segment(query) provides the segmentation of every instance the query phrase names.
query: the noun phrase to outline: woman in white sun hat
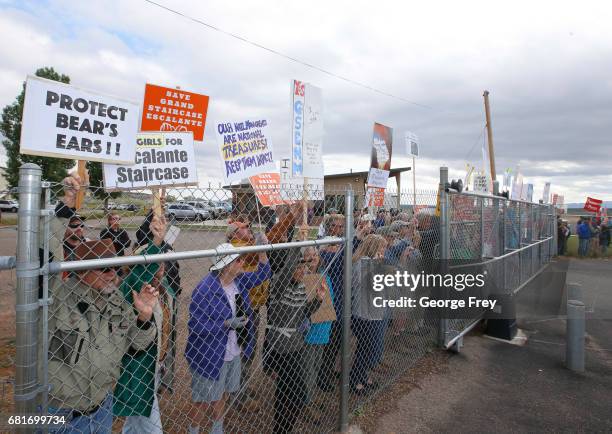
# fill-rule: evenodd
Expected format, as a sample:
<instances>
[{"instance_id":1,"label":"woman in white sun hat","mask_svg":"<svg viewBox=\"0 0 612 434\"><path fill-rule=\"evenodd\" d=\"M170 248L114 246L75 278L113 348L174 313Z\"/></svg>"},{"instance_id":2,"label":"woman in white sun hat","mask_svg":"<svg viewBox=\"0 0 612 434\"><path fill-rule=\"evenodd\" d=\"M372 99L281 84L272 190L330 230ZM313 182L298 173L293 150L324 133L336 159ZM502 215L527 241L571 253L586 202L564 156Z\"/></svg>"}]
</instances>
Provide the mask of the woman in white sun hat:
<instances>
[{"instance_id":1,"label":"woman in white sun hat","mask_svg":"<svg viewBox=\"0 0 612 434\"><path fill-rule=\"evenodd\" d=\"M208 274L193 290L188 325L189 333L185 353L192 375L192 409L191 420L195 422L190 428L190 433L197 433L212 416L213 424L211 433L223 433L223 415L225 411L225 403L229 394L238 391L240 386L241 368L241 352L248 358L253 353L255 342L251 307L248 294L250 289L271 278L271 272L266 253L260 253L258 268L253 272L243 272L243 257L234 253L224 253L235 249L231 244L225 243L217 247L218 255ZM267 240L261 238L258 244L267 244Z\"/></svg>"}]
</instances>

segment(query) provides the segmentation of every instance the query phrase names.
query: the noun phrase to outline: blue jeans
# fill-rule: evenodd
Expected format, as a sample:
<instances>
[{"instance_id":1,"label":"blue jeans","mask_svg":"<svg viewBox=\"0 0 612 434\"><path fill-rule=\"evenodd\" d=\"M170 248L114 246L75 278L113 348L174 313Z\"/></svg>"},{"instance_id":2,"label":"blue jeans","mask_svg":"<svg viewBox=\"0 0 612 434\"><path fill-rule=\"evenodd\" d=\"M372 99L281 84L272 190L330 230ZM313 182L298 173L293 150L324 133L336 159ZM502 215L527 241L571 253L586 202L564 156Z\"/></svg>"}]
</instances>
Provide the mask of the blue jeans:
<instances>
[{"instance_id":1,"label":"blue jeans","mask_svg":"<svg viewBox=\"0 0 612 434\"><path fill-rule=\"evenodd\" d=\"M352 330L356 340L356 346L350 376L350 386L354 388L360 384L365 385L370 371L373 368L380 362L384 346L384 338L385 324L388 321L382 320L368 320L356 317L352 317Z\"/></svg>"},{"instance_id":2,"label":"blue jeans","mask_svg":"<svg viewBox=\"0 0 612 434\"><path fill-rule=\"evenodd\" d=\"M49 433L60 434L111 434L112 429L113 417L112 411L113 397L112 393L109 393L97 411L89 415L72 418L73 409L63 408L57 408L49 407L48 413L51 415L65 416L66 420L65 425L60 428L49 429Z\"/></svg>"},{"instance_id":3,"label":"blue jeans","mask_svg":"<svg viewBox=\"0 0 612 434\"><path fill-rule=\"evenodd\" d=\"M590 239L586 238L580 238L579 241L579 247L578 252L579 256L584 257L586 256L588 252L589 244Z\"/></svg>"}]
</instances>

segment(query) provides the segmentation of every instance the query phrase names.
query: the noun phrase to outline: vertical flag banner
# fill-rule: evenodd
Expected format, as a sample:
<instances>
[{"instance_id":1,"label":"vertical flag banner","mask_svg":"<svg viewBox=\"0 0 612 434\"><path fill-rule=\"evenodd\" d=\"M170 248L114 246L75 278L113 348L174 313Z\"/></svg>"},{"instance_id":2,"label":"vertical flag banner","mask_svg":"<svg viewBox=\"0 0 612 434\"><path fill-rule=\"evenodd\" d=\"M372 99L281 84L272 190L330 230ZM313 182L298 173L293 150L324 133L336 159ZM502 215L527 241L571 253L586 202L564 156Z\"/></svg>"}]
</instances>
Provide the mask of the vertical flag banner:
<instances>
[{"instance_id":1,"label":"vertical flag banner","mask_svg":"<svg viewBox=\"0 0 612 434\"><path fill-rule=\"evenodd\" d=\"M306 82L304 89L304 107L303 118L302 151L301 156L303 176L309 178L324 178L324 169L322 156L323 138L323 98L321 89Z\"/></svg>"},{"instance_id":2,"label":"vertical flag banner","mask_svg":"<svg viewBox=\"0 0 612 434\"><path fill-rule=\"evenodd\" d=\"M386 188L388 178L391 165L393 134L393 128L375 122L374 126L370 169L368 179L368 186Z\"/></svg>"},{"instance_id":3,"label":"vertical flag banner","mask_svg":"<svg viewBox=\"0 0 612 434\"><path fill-rule=\"evenodd\" d=\"M208 96L178 89L159 86L151 84L146 84L143 105L141 131L151 131L182 132L193 131L194 141L203 141L209 101Z\"/></svg>"},{"instance_id":4,"label":"vertical flag banner","mask_svg":"<svg viewBox=\"0 0 612 434\"><path fill-rule=\"evenodd\" d=\"M304 120L305 84L300 81L292 80L291 107L292 114L291 133L292 155L292 168L291 172L293 176L303 176L303 142Z\"/></svg>"},{"instance_id":5,"label":"vertical flag banner","mask_svg":"<svg viewBox=\"0 0 612 434\"><path fill-rule=\"evenodd\" d=\"M589 197L588 196L583 209L586 211L598 213L600 209L602 204L602 200Z\"/></svg>"},{"instance_id":6,"label":"vertical flag banner","mask_svg":"<svg viewBox=\"0 0 612 434\"><path fill-rule=\"evenodd\" d=\"M250 118L231 121L226 121L215 124L215 131L223 167L224 178L226 182L238 181L257 174L276 170L272 142L269 131L269 121L264 118Z\"/></svg>"},{"instance_id":7,"label":"vertical flag banner","mask_svg":"<svg viewBox=\"0 0 612 434\"><path fill-rule=\"evenodd\" d=\"M548 204L550 199L550 192L551 182L546 182L544 188L542 197L542 201L544 204Z\"/></svg>"}]
</instances>

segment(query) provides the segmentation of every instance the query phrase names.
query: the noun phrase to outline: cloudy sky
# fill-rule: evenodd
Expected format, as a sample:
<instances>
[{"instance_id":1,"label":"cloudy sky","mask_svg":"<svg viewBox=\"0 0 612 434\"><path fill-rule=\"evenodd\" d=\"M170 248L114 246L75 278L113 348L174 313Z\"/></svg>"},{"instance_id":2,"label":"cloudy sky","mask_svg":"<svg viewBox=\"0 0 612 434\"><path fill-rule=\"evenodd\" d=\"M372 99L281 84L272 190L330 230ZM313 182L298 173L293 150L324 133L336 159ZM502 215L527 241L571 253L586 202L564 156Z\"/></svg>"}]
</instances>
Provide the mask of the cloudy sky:
<instances>
[{"instance_id":1,"label":"cloudy sky","mask_svg":"<svg viewBox=\"0 0 612 434\"><path fill-rule=\"evenodd\" d=\"M480 166L484 124L483 89L490 90L497 171L520 164L527 181L535 184L535 197L541 196L544 181L552 181L552 191L564 194L566 202L583 201L586 195L612 200L612 32L609 27L612 7L604 2L516 1L503 3L486 1L459 2L335 1L292 2L277 0L250 2L161 0L157 3L223 30L338 75L398 97L388 97L292 61L165 10L145 0L32 1L26 0L0 0L0 106L13 102L26 76L44 65L71 76L72 84L141 102L146 81L210 95L209 121L248 116L265 116L271 119L274 147L278 156L289 156L289 83L294 78L313 83L324 90L324 157L326 173L368 170L373 121L394 127L393 168L412 164L404 146L404 131L411 130L420 136L422 157L417 160L417 188L434 189L440 164L449 166L451 177L464 177L466 162ZM221 179L221 164L211 127L198 149L199 176L203 182Z\"/></svg>"}]
</instances>

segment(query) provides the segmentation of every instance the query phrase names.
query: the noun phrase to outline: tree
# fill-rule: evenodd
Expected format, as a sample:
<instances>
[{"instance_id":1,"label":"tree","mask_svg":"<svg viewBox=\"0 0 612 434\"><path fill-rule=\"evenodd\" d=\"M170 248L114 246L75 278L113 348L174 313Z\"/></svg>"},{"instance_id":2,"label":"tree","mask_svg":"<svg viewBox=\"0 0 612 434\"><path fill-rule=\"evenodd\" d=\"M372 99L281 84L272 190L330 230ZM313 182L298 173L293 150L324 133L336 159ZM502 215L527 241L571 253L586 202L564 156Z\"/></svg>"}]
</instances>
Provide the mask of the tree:
<instances>
[{"instance_id":1,"label":"tree","mask_svg":"<svg viewBox=\"0 0 612 434\"><path fill-rule=\"evenodd\" d=\"M67 175L67 171L75 165L73 160L26 155L20 154L20 141L22 122L22 117L25 92L25 82L21 92L13 103L5 106L2 112L2 121L0 125L0 132L6 137L2 142L6 150L7 158L7 166L5 172L5 177L10 188L17 186L19 178L19 169L22 164L27 163L34 163L42 168L42 176L43 180L54 182L61 182ZM66 75L57 73L51 66L38 69L35 73L36 76L69 84L71 79Z\"/></svg>"},{"instance_id":2,"label":"tree","mask_svg":"<svg viewBox=\"0 0 612 434\"><path fill-rule=\"evenodd\" d=\"M120 196L121 192L108 193L104 190L104 186L103 171L102 163L89 161L85 164L89 175L89 188L94 196L99 199L104 201L104 210L107 211L108 209L108 202L109 198L116 198Z\"/></svg>"}]
</instances>

